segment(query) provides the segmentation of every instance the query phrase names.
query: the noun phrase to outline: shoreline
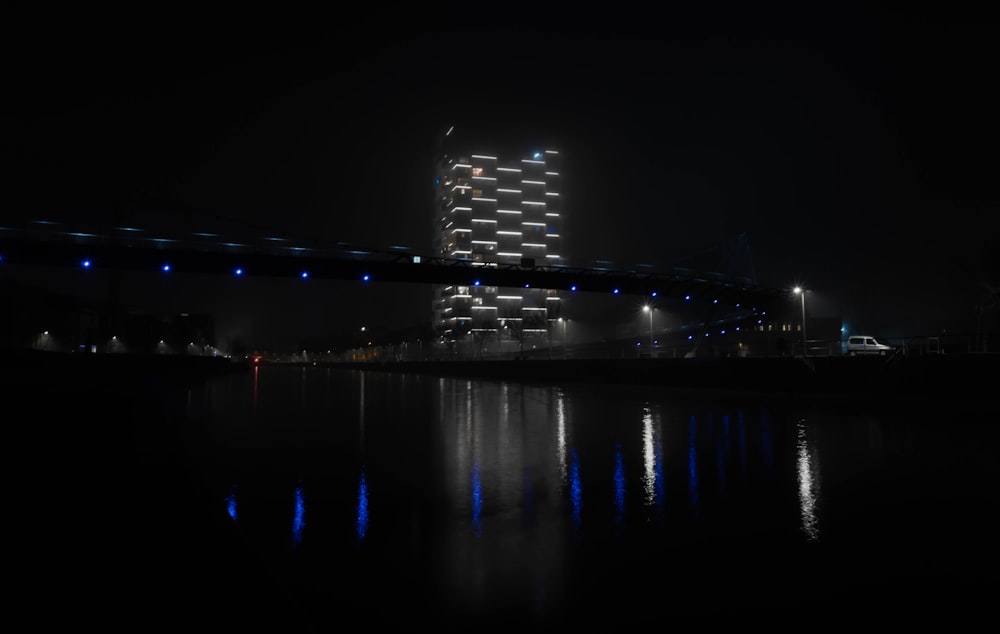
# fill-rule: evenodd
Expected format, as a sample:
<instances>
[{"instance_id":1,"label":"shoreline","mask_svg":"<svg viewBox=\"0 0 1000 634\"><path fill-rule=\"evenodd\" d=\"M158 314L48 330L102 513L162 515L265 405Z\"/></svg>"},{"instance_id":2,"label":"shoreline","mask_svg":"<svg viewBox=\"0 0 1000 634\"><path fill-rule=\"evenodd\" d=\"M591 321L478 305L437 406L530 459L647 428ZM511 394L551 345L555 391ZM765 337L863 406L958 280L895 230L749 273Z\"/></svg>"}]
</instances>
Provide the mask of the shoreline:
<instances>
[{"instance_id":1,"label":"shoreline","mask_svg":"<svg viewBox=\"0 0 1000 634\"><path fill-rule=\"evenodd\" d=\"M880 357L771 357L671 359L438 360L434 361L263 363L261 368L308 367L371 371L531 383L587 383L646 386L692 392L741 393L782 396L842 396L898 399L963 401L1000 409L1000 399L995 395L996 377L1000 376L1000 353L972 353L956 355L919 355L886 360ZM253 366L248 360L181 355L154 355L57 353L18 349L4 351L3 378L10 384L102 383L121 381L155 380L190 382L248 370Z\"/></svg>"}]
</instances>

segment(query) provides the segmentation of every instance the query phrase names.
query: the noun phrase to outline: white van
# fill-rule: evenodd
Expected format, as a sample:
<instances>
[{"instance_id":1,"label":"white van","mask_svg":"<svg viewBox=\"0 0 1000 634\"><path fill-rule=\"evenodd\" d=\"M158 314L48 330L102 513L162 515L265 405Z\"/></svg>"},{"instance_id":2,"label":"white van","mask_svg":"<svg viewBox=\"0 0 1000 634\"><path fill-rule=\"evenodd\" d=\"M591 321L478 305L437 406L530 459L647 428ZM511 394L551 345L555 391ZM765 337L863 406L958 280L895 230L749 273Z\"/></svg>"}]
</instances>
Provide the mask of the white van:
<instances>
[{"instance_id":1,"label":"white van","mask_svg":"<svg viewBox=\"0 0 1000 634\"><path fill-rule=\"evenodd\" d=\"M858 335L848 337L846 352L848 356L867 355L875 355L884 356L890 353L893 349L892 347L881 343L871 336Z\"/></svg>"}]
</instances>

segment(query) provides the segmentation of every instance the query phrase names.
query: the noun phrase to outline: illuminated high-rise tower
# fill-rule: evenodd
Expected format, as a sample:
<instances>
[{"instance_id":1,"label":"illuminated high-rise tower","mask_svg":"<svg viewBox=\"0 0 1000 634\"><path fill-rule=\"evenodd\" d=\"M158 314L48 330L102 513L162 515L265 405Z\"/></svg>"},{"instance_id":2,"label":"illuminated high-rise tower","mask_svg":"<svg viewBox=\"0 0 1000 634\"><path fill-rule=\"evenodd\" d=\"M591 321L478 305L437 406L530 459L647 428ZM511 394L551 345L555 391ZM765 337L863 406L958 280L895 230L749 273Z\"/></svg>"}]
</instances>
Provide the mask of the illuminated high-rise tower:
<instances>
[{"instance_id":1,"label":"illuminated high-rise tower","mask_svg":"<svg viewBox=\"0 0 1000 634\"><path fill-rule=\"evenodd\" d=\"M462 149L456 153L447 141L437 164L433 247L438 257L469 260L473 265L488 267L506 266L537 267L556 265L561 261L561 221L559 154L553 150L531 151L522 156L503 156L491 151L475 152ZM449 343L472 344L465 349L496 351L509 350L510 342L520 344L551 343L551 338L560 336L553 329L561 314L561 297L557 290L448 285L435 287L432 319L436 333Z\"/></svg>"}]
</instances>

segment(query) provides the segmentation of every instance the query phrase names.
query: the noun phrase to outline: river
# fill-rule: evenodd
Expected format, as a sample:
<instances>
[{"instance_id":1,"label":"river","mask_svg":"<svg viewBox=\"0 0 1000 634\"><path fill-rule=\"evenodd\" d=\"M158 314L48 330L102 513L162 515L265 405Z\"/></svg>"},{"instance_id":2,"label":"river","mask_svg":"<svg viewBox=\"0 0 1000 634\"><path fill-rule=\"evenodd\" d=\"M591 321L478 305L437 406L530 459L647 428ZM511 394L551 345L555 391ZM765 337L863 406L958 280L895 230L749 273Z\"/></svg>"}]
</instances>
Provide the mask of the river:
<instances>
[{"instance_id":1,"label":"river","mask_svg":"<svg viewBox=\"0 0 1000 634\"><path fill-rule=\"evenodd\" d=\"M998 427L995 413L942 403L669 391L655 387L581 381L541 383L329 368L262 366L192 381L86 376L53 384L7 378L5 418L11 431L8 515L17 526L9 547L19 555L17 587L79 623L141 631L211 626L324 632L343 627L431 627L450 630L552 630L587 625L670 628L731 624L826 629L834 625L972 624L989 617L997 586Z\"/></svg>"}]
</instances>

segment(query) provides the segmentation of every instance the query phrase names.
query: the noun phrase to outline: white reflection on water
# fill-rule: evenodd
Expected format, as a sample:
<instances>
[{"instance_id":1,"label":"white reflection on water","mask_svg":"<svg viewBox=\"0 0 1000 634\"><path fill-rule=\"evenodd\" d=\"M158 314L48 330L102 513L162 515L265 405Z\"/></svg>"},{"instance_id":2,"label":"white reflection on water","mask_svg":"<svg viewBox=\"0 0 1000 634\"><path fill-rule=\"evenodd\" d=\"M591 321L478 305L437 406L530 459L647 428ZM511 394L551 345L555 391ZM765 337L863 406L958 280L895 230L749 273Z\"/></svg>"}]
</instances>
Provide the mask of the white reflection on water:
<instances>
[{"instance_id":1,"label":"white reflection on water","mask_svg":"<svg viewBox=\"0 0 1000 634\"><path fill-rule=\"evenodd\" d=\"M652 421L652 416L648 406L645 406L642 419L644 476L643 480L644 484L644 498L646 506L651 506L655 501L655 445Z\"/></svg>"},{"instance_id":2,"label":"white reflection on water","mask_svg":"<svg viewBox=\"0 0 1000 634\"><path fill-rule=\"evenodd\" d=\"M818 541L820 536L817 513L819 493L819 465L815 447L810 446L807 436L806 423L803 419L797 422L797 458L798 494L800 510L801 528L809 541Z\"/></svg>"},{"instance_id":3,"label":"white reflection on water","mask_svg":"<svg viewBox=\"0 0 1000 634\"><path fill-rule=\"evenodd\" d=\"M665 510L665 484L663 470L663 449L661 440L662 432L660 422L653 414L651 407L647 404L643 408L642 426L644 475L643 480L644 504L650 509L654 511L658 522L663 521Z\"/></svg>"},{"instance_id":4,"label":"white reflection on water","mask_svg":"<svg viewBox=\"0 0 1000 634\"><path fill-rule=\"evenodd\" d=\"M644 503L651 508L662 509L664 502L664 483L662 471L662 448L660 438L661 434L650 407L646 404L643 409L642 426L644 475L643 479L644 489Z\"/></svg>"},{"instance_id":5,"label":"white reflection on water","mask_svg":"<svg viewBox=\"0 0 1000 634\"><path fill-rule=\"evenodd\" d=\"M565 394L559 389L556 394L556 458L559 470L560 483L566 484L567 468L566 462L567 446L567 433L565 403Z\"/></svg>"}]
</instances>

